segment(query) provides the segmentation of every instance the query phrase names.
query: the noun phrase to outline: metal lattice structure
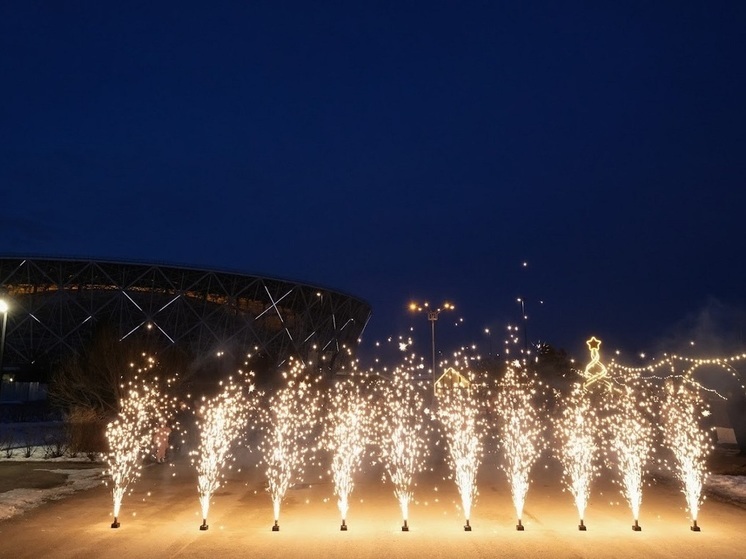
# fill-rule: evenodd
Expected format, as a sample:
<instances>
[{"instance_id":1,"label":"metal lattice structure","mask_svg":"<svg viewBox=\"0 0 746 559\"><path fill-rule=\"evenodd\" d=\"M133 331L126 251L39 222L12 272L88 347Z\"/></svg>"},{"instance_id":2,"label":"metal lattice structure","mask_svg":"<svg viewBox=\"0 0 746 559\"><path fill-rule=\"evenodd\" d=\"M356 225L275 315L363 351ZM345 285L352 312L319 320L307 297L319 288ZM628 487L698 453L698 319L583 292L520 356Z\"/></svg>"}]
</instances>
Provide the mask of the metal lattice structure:
<instances>
[{"instance_id":1,"label":"metal lattice structure","mask_svg":"<svg viewBox=\"0 0 746 559\"><path fill-rule=\"evenodd\" d=\"M71 259L0 257L0 295L9 303L4 362L6 366L22 366L39 360L54 362L66 354L81 351L97 321L106 321L115 327L121 340L147 328L150 339L154 336L161 348L175 343L198 355L218 351L261 352L279 363L290 355L333 363L338 353L356 346L371 314L370 304L360 299L328 289L275 278L165 265Z\"/></svg>"}]
</instances>

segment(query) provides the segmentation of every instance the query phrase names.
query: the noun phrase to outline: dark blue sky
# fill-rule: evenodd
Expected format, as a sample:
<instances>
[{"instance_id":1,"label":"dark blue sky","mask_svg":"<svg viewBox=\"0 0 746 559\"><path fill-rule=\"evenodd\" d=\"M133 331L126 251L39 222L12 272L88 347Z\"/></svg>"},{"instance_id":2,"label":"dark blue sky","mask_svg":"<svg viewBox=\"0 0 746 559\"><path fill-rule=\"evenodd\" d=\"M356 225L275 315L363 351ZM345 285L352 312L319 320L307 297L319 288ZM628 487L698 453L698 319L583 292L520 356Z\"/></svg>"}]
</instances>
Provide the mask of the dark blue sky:
<instances>
[{"instance_id":1,"label":"dark blue sky","mask_svg":"<svg viewBox=\"0 0 746 559\"><path fill-rule=\"evenodd\" d=\"M155 261L260 273L329 286L367 299L375 308L364 342L404 332L410 324L427 333L427 319L406 314L409 298L455 301L463 327L444 321L438 331L444 347L466 338L484 342L483 327L491 326L496 346L507 324L519 321L518 295L526 298L529 335L579 353L592 332L610 347L636 352L693 336L705 314L722 337L738 345L743 340L746 281L744 219L746 167L746 5L742 2L334 2L22 2L0 6L0 252Z\"/></svg>"}]
</instances>

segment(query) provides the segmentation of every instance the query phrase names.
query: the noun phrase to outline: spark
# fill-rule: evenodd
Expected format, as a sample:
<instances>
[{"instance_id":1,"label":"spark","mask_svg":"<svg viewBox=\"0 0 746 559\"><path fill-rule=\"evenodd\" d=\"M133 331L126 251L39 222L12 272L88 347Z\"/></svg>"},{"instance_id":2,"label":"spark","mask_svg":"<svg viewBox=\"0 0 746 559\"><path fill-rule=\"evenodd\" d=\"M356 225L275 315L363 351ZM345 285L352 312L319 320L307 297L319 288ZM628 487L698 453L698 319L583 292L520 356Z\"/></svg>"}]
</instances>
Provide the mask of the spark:
<instances>
[{"instance_id":1,"label":"spark","mask_svg":"<svg viewBox=\"0 0 746 559\"><path fill-rule=\"evenodd\" d=\"M317 386L318 379L313 380L306 374L304 365L297 361L293 361L288 371L283 372L284 384L270 396L265 419L265 433L260 445L268 483L268 489L273 505L274 520L273 531L279 531L279 520L281 504L288 489L295 483L302 483L305 473L304 466L308 452L313 450L311 443L311 437L319 411L319 392Z\"/></svg>"},{"instance_id":2,"label":"spark","mask_svg":"<svg viewBox=\"0 0 746 559\"><path fill-rule=\"evenodd\" d=\"M324 447L331 452L331 471L335 494L338 498L338 506L342 519L341 530L347 530L346 520L349 508L349 499L354 487L354 477L361 467L363 455L372 437L372 398L362 395L360 383L350 379L335 384L326 418L324 437Z\"/></svg>"},{"instance_id":3,"label":"spark","mask_svg":"<svg viewBox=\"0 0 746 559\"><path fill-rule=\"evenodd\" d=\"M106 437L109 444L109 451L106 455L107 473L112 480L113 518L112 528L119 528L119 515L123 498L131 484L140 477L142 466L142 459L150 446L154 429L168 421L164 408L164 400L155 387L135 377L128 390L119 402L119 411L117 417L106 426Z\"/></svg>"},{"instance_id":4,"label":"spark","mask_svg":"<svg viewBox=\"0 0 746 559\"><path fill-rule=\"evenodd\" d=\"M207 517L212 497L221 486L221 478L224 478L223 470L232 457L232 448L235 442L245 431L248 420L249 403L245 394L243 384L236 384L231 377L219 394L203 403L198 412L200 419L196 422L200 436L199 449L192 452L192 462L196 468L198 476L198 490L203 522L199 529L208 530ZM248 390L253 393L253 384Z\"/></svg>"},{"instance_id":5,"label":"spark","mask_svg":"<svg viewBox=\"0 0 746 559\"><path fill-rule=\"evenodd\" d=\"M581 383L576 383L562 410L557 427L560 440L559 457L563 466L564 482L568 491L572 494L580 521L579 530L585 530L584 517L590 494L590 489L593 478L598 474L598 467L596 463L596 457L598 450L594 436L598 422L589 395L584 389Z\"/></svg>"},{"instance_id":6,"label":"spark","mask_svg":"<svg viewBox=\"0 0 746 559\"><path fill-rule=\"evenodd\" d=\"M518 530L523 530L522 517L526 497L530 484L530 472L543 450L542 437L544 430L540 416L540 409L536 404L538 383L535 374L531 374L516 360L507 370L499 383L495 402L500 428L500 437L503 460L500 466L506 474L511 487L511 493L516 514Z\"/></svg>"},{"instance_id":7,"label":"spark","mask_svg":"<svg viewBox=\"0 0 746 559\"><path fill-rule=\"evenodd\" d=\"M408 531L408 515L409 505L413 498L414 477L422 469L427 451L425 443L424 420L424 402L422 394L413 384L411 371L402 367L397 367L390 381L383 386L381 416L379 424L380 432L378 436L381 457L387 476L394 486L394 493L399 503L403 520L402 531Z\"/></svg>"},{"instance_id":8,"label":"spark","mask_svg":"<svg viewBox=\"0 0 746 559\"><path fill-rule=\"evenodd\" d=\"M712 446L707 433L700 425L701 418L706 416L707 408L697 389L697 385L690 380L684 379L678 382L672 379L666 383L662 410L665 443L673 453L675 460L675 474L682 483L682 488L692 520L692 530L699 531L697 523L698 513L702 503L702 489L708 475L706 461Z\"/></svg>"},{"instance_id":9,"label":"spark","mask_svg":"<svg viewBox=\"0 0 746 559\"><path fill-rule=\"evenodd\" d=\"M608 423L610 446L616 457L618 470L621 480L617 479L621 486L621 492L630 506L634 521L633 530L637 531L641 530L638 522L642 500L643 483L648 461L652 450L653 430L649 415L653 412L647 407L648 397L642 386L627 386L615 390L612 407L615 411Z\"/></svg>"},{"instance_id":10,"label":"spark","mask_svg":"<svg viewBox=\"0 0 746 559\"><path fill-rule=\"evenodd\" d=\"M477 474L483 455L484 416L482 412L484 408L484 401L480 399L481 394L478 386L467 378L468 373L461 374L456 369L448 368L436 385L437 406L435 413L443 428L449 453L448 457L451 468L451 477L456 484L460 495L466 523L464 527L466 531L471 531L470 521L473 502L477 495Z\"/></svg>"}]
</instances>

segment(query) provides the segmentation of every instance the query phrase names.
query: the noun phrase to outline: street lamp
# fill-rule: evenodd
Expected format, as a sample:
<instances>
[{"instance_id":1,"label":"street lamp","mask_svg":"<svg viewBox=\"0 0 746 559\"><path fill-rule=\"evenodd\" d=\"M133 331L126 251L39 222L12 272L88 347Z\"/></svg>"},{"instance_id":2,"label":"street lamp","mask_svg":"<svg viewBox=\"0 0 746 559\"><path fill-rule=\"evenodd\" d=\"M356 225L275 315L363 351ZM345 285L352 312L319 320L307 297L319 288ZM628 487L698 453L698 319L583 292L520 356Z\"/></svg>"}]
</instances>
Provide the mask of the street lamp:
<instances>
[{"instance_id":1,"label":"street lamp","mask_svg":"<svg viewBox=\"0 0 746 559\"><path fill-rule=\"evenodd\" d=\"M433 393L435 393L435 384L437 379L436 374L436 362L435 339L435 324L438 319L440 312L447 310L454 310L456 306L446 301L440 308L432 308L428 302L425 302L421 305L415 302L411 302L408 309L413 312L421 312L426 311L431 325L432 355L432 367Z\"/></svg>"},{"instance_id":2,"label":"street lamp","mask_svg":"<svg viewBox=\"0 0 746 559\"><path fill-rule=\"evenodd\" d=\"M528 351L527 332L527 317L525 313L525 300L518 296L517 301L521 306L521 313L523 324L524 349L524 353Z\"/></svg>"},{"instance_id":3,"label":"street lamp","mask_svg":"<svg viewBox=\"0 0 746 559\"><path fill-rule=\"evenodd\" d=\"M7 315L9 308L8 303L4 299L0 299L0 313L3 313L2 330L0 340L0 377L2 377L4 350L7 320Z\"/></svg>"}]
</instances>

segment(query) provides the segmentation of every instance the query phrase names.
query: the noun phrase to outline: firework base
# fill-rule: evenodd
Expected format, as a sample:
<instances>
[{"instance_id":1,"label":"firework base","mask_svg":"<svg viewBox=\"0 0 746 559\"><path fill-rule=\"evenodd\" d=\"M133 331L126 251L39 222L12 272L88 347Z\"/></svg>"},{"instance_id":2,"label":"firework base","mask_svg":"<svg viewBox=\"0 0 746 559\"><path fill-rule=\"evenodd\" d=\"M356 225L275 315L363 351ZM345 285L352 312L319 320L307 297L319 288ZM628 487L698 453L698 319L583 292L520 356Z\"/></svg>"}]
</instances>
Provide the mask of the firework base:
<instances>
[{"instance_id":1,"label":"firework base","mask_svg":"<svg viewBox=\"0 0 746 559\"><path fill-rule=\"evenodd\" d=\"M115 519L113 523L111 524L111 528L114 529L118 528L120 527L120 523Z\"/></svg>"},{"instance_id":2,"label":"firework base","mask_svg":"<svg viewBox=\"0 0 746 559\"><path fill-rule=\"evenodd\" d=\"M408 532L409 530L408 524L406 520L404 520L404 522L401 528L401 531L404 532Z\"/></svg>"},{"instance_id":3,"label":"firework base","mask_svg":"<svg viewBox=\"0 0 746 559\"><path fill-rule=\"evenodd\" d=\"M340 527L340 531L347 531L348 529L348 528L345 521L343 520L341 525Z\"/></svg>"},{"instance_id":4,"label":"firework base","mask_svg":"<svg viewBox=\"0 0 746 559\"><path fill-rule=\"evenodd\" d=\"M580 524L578 526L578 530L581 531L587 531L587 528L584 523L583 520L580 520Z\"/></svg>"},{"instance_id":5,"label":"firework base","mask_svg":"<svg viewBox=\"0 0 746 559\"><path fill-rule=\"evenodd\" d=\"M634 525L632 525L632 530L638 532L642 531L642 529L639 525L637 520L636 519Z\"/></svg>"},{"instance_id":6,"label":"firework base","mask_svg":"<svg viewBox=\"0 0 746 559\"><path fill-rule=\"evenodd\" d=\"M464 531L472 531L472 527L470 525L469 520L466 520L466 524L464 526Z\"/></svg>"}]
</instances>

